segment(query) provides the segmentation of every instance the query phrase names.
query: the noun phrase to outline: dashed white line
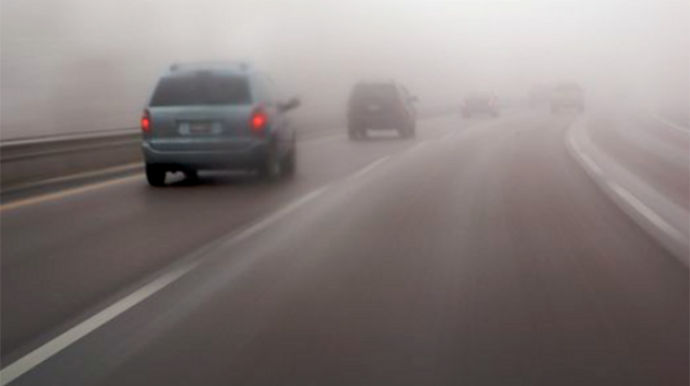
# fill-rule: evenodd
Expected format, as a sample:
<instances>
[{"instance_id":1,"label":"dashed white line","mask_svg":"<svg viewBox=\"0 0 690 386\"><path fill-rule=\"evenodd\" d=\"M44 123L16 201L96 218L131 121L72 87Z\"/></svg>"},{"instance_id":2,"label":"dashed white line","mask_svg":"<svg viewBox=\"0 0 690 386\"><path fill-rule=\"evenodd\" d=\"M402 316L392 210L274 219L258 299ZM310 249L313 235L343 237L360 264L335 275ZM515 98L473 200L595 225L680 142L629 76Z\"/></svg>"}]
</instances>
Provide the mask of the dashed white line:
<instances>
[{"instance_id":1,"label":"dashed white line","mask_svg":"<svg viewBox=\"0 0 690 386\"><path fill-rule=\"evenodd\" d=\"M375 169L385 162L390 158L390 156L386 156L384 157L379 159L370 164L357 172L350 177L351 180L360 179L370 173Z\"/></svg>"},{"instance_id":2,"label":"dashed white line","mask_svg":"<svg viewBox=\"0 0 690 386\"><path fill-rule=\"evenodd\" d=\"M0 371L0 385L5 386L71 345L128 310L147 299L181 278L198 266L209 253L206 253L188 263L176 268L147 284L55 338L14 362ZM323 187L312 192L291 203L250 227L211 249L207 252L239 242L248 238L267 228L276 222L318 197L326 191L329 187Z\"/></svg>"},{"instance_id":3,"label":"dashed white line","mask_svg":"<svg viewBox=\"0 0 690 386\"><path fill-rule=\"evenodd\" d=\"M201 256L164 274L60 335L4 368L0 372L0 386L8 384L112 320L157 293L186 275L199 265L208 252L231 245L246 239L262 231L299 208L314 200L328 190L330 186L324 186L300 198L239 233L231 237L226 241L216 245ZM0 206L2 210L11 209L51 200L127 182L141 178L141 176L132 176L124 178L50 194ZM361 179L388 160L391 156L386 156L375 161L352 175L349 179ZM340 137L329 137L329 141ZM425 143L421 142L417 146Z\"/></svg>"},{"instance_id":4,"label":"dashed white line","mask_svg":"<svg viewBox=\"0 0 690 386\"><path fill-rule=\"evenodd\" d=\"M282 218L293 212L302 206L315 199L329 189L329 186L324 186L296 200L262 220L233 237L228 241L226 245L233 244L250 237L259 232L265 229Z\"/></svg>"}]
</instances>

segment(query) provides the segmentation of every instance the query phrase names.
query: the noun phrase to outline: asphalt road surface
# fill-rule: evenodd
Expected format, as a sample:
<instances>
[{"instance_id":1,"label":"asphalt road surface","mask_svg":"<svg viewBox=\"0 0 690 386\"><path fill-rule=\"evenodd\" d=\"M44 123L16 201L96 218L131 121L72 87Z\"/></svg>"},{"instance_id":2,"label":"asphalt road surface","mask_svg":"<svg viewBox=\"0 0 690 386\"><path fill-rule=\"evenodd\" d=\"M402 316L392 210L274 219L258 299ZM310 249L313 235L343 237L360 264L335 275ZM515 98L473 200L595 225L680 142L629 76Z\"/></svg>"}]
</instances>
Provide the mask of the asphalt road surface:
<instances>
[{"instance_id":1,"label":"asphalt road surface","mask_svg":"<svg viewBox=\"0 0 690 386\"><path fill-rule=\"evenodd\" d=\"M551 116L545 112L513 111L498 119L436 118L420 122L418 138L414 141L379 135L367 142L349 142L341 132L299 143L299 174L291 181L261 182L248 175L204 174L198 184L181 179L166 189L150 189L139 175L2 209L2 370L49 342L59 345L56 353L15 380L12 385L676 385L689 385L689 271L632 221L605 196L568 153L564 139L574 115ZM121 307L120 314L94 329L94 318L133 291L143 296ZM61 346L53 339L73 327L85 337Z\"/></svg>"}]
</instances>

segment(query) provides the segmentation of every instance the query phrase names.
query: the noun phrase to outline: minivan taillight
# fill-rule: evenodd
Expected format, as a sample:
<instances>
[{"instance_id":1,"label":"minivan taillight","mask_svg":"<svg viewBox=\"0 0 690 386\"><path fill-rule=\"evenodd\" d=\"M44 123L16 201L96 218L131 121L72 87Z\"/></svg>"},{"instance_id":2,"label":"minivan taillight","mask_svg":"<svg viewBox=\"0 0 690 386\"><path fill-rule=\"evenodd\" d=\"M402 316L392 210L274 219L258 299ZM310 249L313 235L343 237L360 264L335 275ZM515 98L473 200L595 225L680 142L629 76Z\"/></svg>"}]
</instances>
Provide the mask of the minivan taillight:
<instances>
[{"instance_id":1,"label":"minivan taillight","mask_svg":"<svg viewBox=\"0 0 690 386\"><path fill-rule=\"evenodd\" d=\"M251 128L253 133L263 134L265 129L268 122L268 118L266 114L263 110L259 108L254 111L251 116L250 123Z\"/></svg>"},{"instance_id":2,"label":"minivan taillight","mask_svg":"<svg viewBox=\"0 0 690 386\"><path fill-rule=\"evenodd\" d=\"M146 133L150 132L151 128L151 123L150 114L148 110L145 110L142 116L141 121L141 130Z\"/></svg>"}]
</instances>

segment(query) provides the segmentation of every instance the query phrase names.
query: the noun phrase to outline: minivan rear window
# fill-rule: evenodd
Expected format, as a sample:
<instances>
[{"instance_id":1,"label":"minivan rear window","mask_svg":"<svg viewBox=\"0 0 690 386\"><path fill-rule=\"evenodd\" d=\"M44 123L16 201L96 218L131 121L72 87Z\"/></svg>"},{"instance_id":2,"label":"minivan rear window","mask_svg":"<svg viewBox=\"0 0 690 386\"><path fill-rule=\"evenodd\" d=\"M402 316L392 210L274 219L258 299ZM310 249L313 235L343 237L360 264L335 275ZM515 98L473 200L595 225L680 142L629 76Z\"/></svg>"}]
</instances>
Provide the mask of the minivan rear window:
<instances>
[{"instance_id":1,"label":"minivan rear window","mask_svg":"<svg viewBox=\"0 0 690 386\"><path fill-rule=\"evenodd\" d=\"M225 76L203 73L197 73L189 76L166 77L161 79L154 92L150 105L153 107L176 106L212 105L243 105L251 103L251 96L247 78L242 76Z\"/></svg>"}]
</instances>

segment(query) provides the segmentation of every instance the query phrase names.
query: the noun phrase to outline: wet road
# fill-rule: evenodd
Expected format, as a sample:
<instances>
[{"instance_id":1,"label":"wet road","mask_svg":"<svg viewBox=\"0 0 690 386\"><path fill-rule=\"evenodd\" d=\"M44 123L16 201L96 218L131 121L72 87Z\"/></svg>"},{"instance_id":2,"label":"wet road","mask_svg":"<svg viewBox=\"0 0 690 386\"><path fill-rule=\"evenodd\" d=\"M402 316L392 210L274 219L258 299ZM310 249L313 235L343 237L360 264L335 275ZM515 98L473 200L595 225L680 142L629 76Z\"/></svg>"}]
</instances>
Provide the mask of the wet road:
<instances>
[{"instance_id":1,"label":"wet road","mask_svg":"<svg viewBox=\"0 0 690 386\"><path fill-rule=\"evenodd\" d=\"M564 139L573 116L516 110L497 120L447 117L422 121L416 142L378 136L368 142L350 142L340 133L300 142L299 174L294 180L264 183L247 176L206 175L198 185L180 181L165 189L149 189L139 175L94 189L2 211L2 343L4 364L10 363L72 326L88 324L92 315L158 277L173 277L170 283L16 380L13 384L118 385L236 384L249 385L461 385L688 385L689 299L688 270L634 223L600 191L568 153Z\"/></svg>"}]
</instances>

